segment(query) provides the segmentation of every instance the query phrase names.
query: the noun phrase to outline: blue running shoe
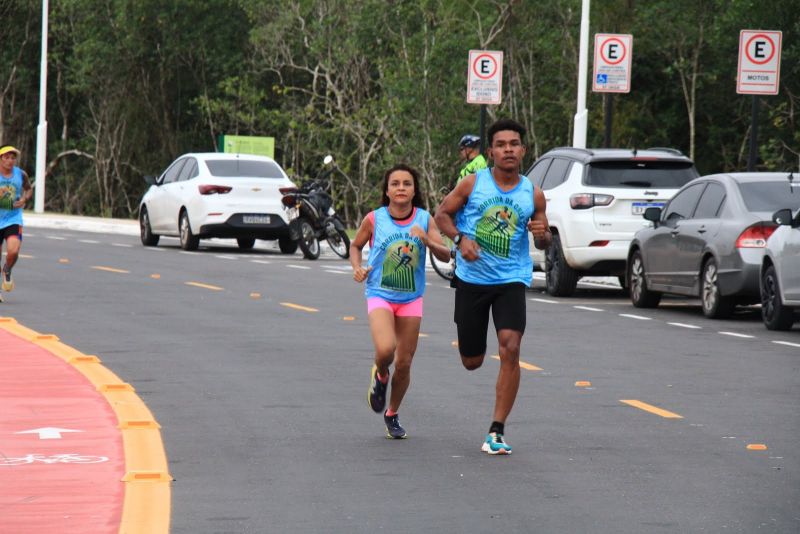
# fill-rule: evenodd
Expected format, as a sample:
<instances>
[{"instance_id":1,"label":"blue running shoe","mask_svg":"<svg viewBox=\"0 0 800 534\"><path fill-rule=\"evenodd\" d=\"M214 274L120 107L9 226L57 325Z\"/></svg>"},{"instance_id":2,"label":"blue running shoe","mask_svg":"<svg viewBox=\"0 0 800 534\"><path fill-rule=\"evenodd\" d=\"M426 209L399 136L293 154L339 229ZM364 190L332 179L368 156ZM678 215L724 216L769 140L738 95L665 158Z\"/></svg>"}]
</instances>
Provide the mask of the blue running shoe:
<instances>
[{"instance_id":1,"label":"blue running shoe","mask_svg":"<svg viewBox=\"0 0 800 534\"><path fill-rule=\"evenodd\" d=\"M373 365L371 373L371 378L370 387L368 391L368 403L371 409L377 413L380 413L384 411L386 402L386 393L388 382L385 384L380 381L378 377L377 366Z\"/></svg>"},{"instance_id":2,"label":"blue running shoe","mask_svg":"<svg viewBox=\"0 0 800 534\"><path fill-rule=\"evenodd\" d=\"M384 420L386 425L387 433L387 438L392 439L405 439L407 436L407 434L403 427L399 424L398 413L392 416L388 416L384 412Z\"/></svg>"},{"instance_id":3,"label":"blue running shoe","mask_svg":"<svg viewBox=\"0 0 800 534\"><path fill-rule=\"evenodd\" d=\"M513 452L511 446L505 442L503 435L498 433L493 432L488 434L481 448L481 450L491 455L509 455Z\"/></svg>"}]
</instances>

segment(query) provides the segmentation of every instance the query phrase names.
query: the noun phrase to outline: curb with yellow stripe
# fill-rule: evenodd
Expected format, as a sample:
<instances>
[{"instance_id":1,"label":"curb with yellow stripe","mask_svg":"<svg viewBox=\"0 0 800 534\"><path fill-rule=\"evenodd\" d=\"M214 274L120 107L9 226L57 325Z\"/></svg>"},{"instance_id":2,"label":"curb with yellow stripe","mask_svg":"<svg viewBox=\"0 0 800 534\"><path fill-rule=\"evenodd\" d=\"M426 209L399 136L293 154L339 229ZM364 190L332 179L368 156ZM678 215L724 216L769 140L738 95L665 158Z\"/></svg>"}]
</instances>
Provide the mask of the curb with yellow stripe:
<instances>
[{"instance_id":1,"label":"curb with yellow stripe","mask_svg":"<svg viewBox=\"0 0 800 534\"><path fill-rule=\"evenodd\" d=\"M168 471L167 460L158 424L149 410L130 384L124 382L110 370L102 365L98 356L84 354L60 342L57 336L50 334L41 334L17 323L15 319L8 317L0 317L0 328L40 347L67 362L86 377L89 381L106 400L116 414L123 441L125 457L125 474L121 480L125 483L124 499L119 532L126 534L156 534L169 533L171 502L171 476Z\"/></svg>"}]
</instances>

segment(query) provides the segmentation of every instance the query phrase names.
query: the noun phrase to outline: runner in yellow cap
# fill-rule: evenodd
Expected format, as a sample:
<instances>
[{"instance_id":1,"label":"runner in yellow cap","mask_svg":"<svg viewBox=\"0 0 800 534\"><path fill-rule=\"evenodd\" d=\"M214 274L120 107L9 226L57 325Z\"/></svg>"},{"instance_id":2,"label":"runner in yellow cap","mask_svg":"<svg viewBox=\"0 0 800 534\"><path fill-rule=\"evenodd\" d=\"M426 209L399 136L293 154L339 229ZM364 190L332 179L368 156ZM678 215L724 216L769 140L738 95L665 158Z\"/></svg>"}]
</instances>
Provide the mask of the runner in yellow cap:
<instances>
[{"instance_id":1,"label":"runner in yellow cap","mask_svg":"<svg viewBox=\"0 0 800 534\"><path fill-rule=\"evenodd\" d=\"M23 219L22 214L25 204L32 196L32 188L27 174L16 165L19 154L19 150L9 145L2 145L0 149L0 249L2 249L2 242L6 243L6 261L2 268L2 290L9 292L15 288L11 272L17 260L22 239ZM3 299L0 295L0 303Z\"/></svg>"}]
</instances>

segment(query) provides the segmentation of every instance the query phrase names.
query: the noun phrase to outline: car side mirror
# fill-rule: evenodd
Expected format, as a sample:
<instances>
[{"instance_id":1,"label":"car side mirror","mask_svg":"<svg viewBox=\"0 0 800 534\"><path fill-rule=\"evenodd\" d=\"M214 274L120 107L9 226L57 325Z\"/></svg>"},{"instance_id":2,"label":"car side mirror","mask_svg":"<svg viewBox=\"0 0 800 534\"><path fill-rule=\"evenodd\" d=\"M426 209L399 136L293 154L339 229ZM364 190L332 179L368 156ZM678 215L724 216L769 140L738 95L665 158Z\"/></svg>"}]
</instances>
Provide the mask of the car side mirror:
<instances>
[{"instance_id":1,"label":"car side mirror","mask_svg":"<svg viewBox=\"0 0 800 534\"><path fill-rule=\"evenodd\" d=\"M773 214L772 219L777 225L792 225L793 220L791 209L782 209L777 211Z\"/></svg>"},{"instance_id":2,"label":"car side mirror","mask_svg":"<svg viewBox=\"0 0 800 534\"><path fill-rule=\"evenodd\" d=\"M148 186L156 185L156 183L157 177L152 175L147 175L143 177L143 178L145 182Z\"/></svg>"},{"instance_id":3,"label":"car side mirror","mask_svg":"<svg viewBox=\"0 0 800 534\"><path fill-rule=\"evenodd\" d=\"M657 227L659 222L661 218L662 209L658 207L649 207L645 209L643 216L647 220L653 222L655 227Z\"/></svg>"}]
</instances>

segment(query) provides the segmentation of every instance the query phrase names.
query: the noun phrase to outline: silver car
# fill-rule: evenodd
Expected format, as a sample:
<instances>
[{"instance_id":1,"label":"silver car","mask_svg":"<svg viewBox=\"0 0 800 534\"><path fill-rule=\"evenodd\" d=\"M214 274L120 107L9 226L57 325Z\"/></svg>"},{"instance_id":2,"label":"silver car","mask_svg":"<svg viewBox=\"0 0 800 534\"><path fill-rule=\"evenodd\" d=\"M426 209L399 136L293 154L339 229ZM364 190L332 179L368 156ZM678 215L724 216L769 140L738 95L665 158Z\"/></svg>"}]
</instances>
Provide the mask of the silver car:
<instances>
[{"instance_id":1,"label":"silver car","mask_svg":"<svg viewBox=\"0 0 800 534\"><path fill-rule=\"evenodd\" d=\"M797 318L796 314L800 309L800 209L793 217L791 209L783 209L776 212L771 219L779 226L768 240L761 268L761 290L762 316L765 326L770 330L789 330ZM800 189L793 193L800 197Z\"/></svg>"},{"instance_id":2,"label":"silver car","mask_svg":"<svg viewBox=\"0 0 800 534\"><path fill-rule=\"evenodd\" d=\"M778 226L771 220L772 213L781 208L800 209L800 183L790 173L728 173L700 177L684 185L664 208L647 208L643 217L654 224L636 233L628 251L627 274L631 299L635 307L657 307L663 293L700 297L704 316L721 319L731 315L737 304L752 304L760 301L760 273L767 241Z\"/></svg>"}]
</instances>

